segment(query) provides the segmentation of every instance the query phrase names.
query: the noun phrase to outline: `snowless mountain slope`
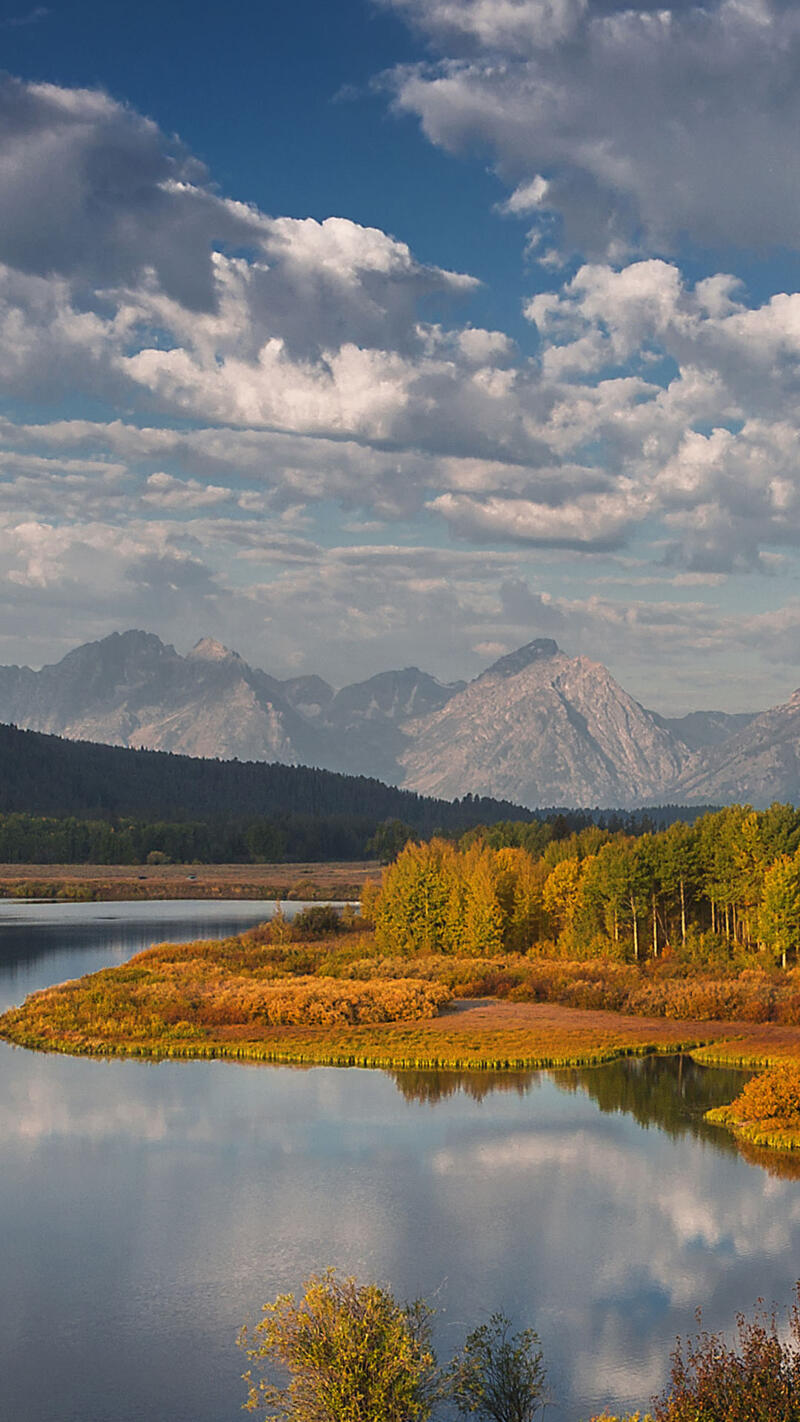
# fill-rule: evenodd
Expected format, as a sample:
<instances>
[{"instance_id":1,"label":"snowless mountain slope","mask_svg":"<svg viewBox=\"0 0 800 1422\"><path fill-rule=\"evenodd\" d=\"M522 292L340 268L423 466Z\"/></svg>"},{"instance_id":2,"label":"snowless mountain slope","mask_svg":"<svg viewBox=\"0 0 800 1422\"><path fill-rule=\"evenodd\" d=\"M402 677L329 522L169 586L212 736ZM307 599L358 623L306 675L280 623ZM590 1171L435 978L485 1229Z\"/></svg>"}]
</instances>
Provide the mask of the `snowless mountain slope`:
<instances>
[{"instance_id":1,"label":"snowless mountain slope","mask_svg":"<svg viewBox=\"0 0 800 1422\"><path fill-rule=\"evenodd\" d=\"M237 655L211 639L204 639L185 657L147 632L129 631L77 648L56 664L37 672L15 667L0 668L0 719L26 728L110 744L166 750L198 756L298 762L311 752L311 740L306 723L281 695L280 682L252 669Z\"/></svg>"},{"instance_id":2,"label":"snowless mountain slope","mask_svg":"<svg viewBox=\"0 0 800 1422\"><path fill-rule=\"evenodd\" d=\"M800 803L800 690L796 690L789 701L754 717L746 727L716 746L699 751L687 764L675 785L675 799L680 803L718 803L743 802L761 809L776 800Z\"/></svg>"},{"instance_id":3,"label":"snowless mountain slope","mask_svg":"<svg viewBox=\"0 0 800 1422\"><path fill-rule=\"evenodd\" d=\"M605 667L584 657L568 658L552 641L541 639L499 661L447 702L444 708L407 726L413 742L401 757L404 787L449 798L466 792L508 796L531 807L553 805L628 806L656 801L682 770L688 756L687 749L619 686Z\"/></svg>"}]
</instances>

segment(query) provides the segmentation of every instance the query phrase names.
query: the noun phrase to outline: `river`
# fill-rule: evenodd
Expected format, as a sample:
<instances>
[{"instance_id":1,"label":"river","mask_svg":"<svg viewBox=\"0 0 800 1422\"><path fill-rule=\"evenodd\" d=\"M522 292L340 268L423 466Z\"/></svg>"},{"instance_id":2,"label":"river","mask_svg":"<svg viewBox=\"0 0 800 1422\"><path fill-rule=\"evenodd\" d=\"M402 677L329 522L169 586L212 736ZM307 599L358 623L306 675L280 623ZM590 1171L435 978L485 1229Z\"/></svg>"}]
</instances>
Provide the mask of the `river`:
<instances>
[{"instance_id":1,"label":"river","mask_svg":"<svg viewBox=\"0 0 800 1422\"><path fill-rule=\"evenodd\" d=\"M328 1265L388 1284L402 1299L423 1295L436 1309L436 1343L444 1358L496 1308L541 1335L553 1398L547 1422L577 1422L595 1411L643 1406L666 1381L674 1335L691 1331L698 1303L710 1328L724 1326L759 1297L787 1304L800 1269L800 1182L779 1179L740 1158L727 1134L703 1124L702 1109L734 1094L742 1077L674 1059L632 1060L586 1071L474 1077L196 1062L105 1061L32 1053L0 1043L0 1419L11 1422L235 1422L242 1414L244 1357L233 1341L243 1321L257 1319L262 1303ZM39 905L0 903L0 1009L49 984L123 959L154 940L221 936L265 916L268 906L249 903Z\"/></svg>"}]
</instances>

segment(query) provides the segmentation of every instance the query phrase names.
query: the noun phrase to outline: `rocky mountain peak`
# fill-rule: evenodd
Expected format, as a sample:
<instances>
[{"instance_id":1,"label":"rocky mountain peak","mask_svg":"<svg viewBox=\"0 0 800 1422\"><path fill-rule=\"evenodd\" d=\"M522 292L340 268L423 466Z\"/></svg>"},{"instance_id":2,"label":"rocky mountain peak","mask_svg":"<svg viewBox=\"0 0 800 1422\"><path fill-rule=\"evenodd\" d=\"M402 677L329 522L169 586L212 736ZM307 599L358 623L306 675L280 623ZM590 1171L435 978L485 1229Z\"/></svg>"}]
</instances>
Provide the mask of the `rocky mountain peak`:
<instances>
[{"instance_id":1,"label":"rocky mountain peak","mask_svg":"<svg viewBox=\"0 0 800 1422\"><path fill-rule=\"evenodd\" d=\"M229 649L217 640L211 637L204 637L198 641L188 654L188 658L216 662L220 662L228 660L242 661L238 653Z\"/></svg>"},{"instance_id":2,"label":"rocky mountain peak","mask_svg":"<svg viewBox=\"0 0 800 1422\"><path fill-rule=\"evenodd\" d=\"M499 659L480 674L480 678L491 677L507 678L512 677L536 662L548 660L562 654L556 642L548 638L538 638Z\"/></svg>"},{"instance_id":3,"label":"rocky mountain peak","mask_svg":"<svg viewBox=\"0 0 800 1422\"><path fill-rule=\"evenodd\" d=\"M123 632L114 632L99 640L85 644L67 653L59 665L93 662L99 663L106 662L122 663L144 657L156 659L166 656L172 657L176 655L174 647L163 643L156 634L137 629L130 629Z\"/></svg>"}]
</instances>

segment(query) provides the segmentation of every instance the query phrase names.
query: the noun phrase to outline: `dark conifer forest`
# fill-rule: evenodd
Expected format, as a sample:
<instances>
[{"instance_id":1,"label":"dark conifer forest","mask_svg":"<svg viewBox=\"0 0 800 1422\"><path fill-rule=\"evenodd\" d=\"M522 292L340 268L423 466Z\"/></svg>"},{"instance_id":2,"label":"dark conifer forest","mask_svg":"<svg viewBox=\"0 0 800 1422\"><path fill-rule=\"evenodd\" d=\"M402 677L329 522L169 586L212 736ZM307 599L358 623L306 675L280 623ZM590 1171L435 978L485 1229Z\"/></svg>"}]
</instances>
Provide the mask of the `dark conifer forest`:
<instances>
[{"instance_id":1,"label":"dark conifer forest","mask_svg":"<svg viewBox=\"0 0 800 1422\"><path fill-rule=\"evenodd\" d=\"M298 766L206 759L74 741L0 724L0 863L141 863L152 853L187 862L268 862L392 857L409 837L425 839L436 833L456 837L477 826L548 823L547 839L564 837L592 824L639 834L679 819L694 819L702 810L667 806L635 812L557 809L533 811L505 802L468 795L451 803L388 786L375 779Z\"/></svg>"}]
</instances>

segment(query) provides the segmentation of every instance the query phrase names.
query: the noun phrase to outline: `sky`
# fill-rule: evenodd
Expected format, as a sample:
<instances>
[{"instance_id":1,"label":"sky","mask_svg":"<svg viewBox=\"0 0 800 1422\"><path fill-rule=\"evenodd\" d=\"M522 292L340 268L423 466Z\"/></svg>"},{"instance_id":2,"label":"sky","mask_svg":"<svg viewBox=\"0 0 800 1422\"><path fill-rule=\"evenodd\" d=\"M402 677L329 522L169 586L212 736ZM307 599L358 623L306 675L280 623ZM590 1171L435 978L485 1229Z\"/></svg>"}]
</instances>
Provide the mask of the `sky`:
<instances>
[{"instance_id":1,"label":"sky","mask_svg":"<svg viewBox=\"0 0 800 1422\"><path fill-rule=\"evenodd\" d=\"M541 635L604 663L641 702L664 712L757 710L786 699L800 682L800 6L755 0L631 8L605 0L235 0L226 5L70 0L39 6L0 0L0 662L42 666L79 644L133 626L153 631L183 652L209 634L278 677L316 671L336 686L413 663L445 680L473 676L497 656Z\"/></svg>"}]
</instances>

